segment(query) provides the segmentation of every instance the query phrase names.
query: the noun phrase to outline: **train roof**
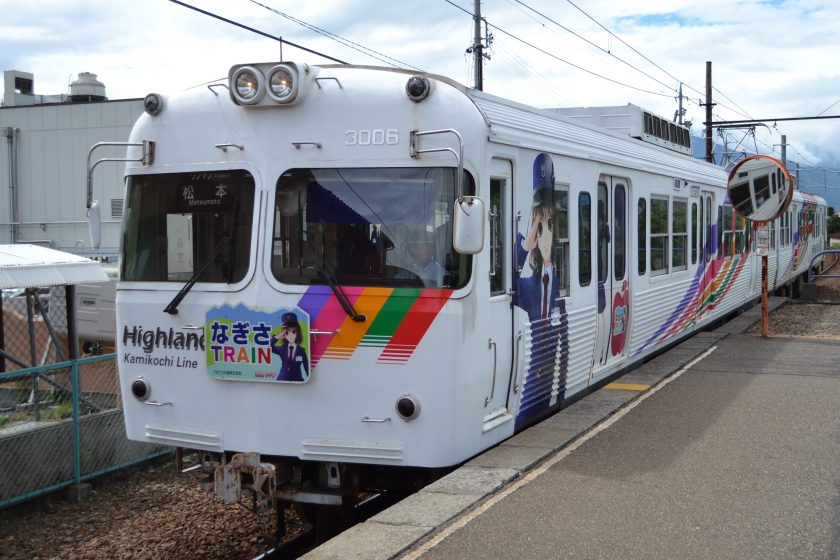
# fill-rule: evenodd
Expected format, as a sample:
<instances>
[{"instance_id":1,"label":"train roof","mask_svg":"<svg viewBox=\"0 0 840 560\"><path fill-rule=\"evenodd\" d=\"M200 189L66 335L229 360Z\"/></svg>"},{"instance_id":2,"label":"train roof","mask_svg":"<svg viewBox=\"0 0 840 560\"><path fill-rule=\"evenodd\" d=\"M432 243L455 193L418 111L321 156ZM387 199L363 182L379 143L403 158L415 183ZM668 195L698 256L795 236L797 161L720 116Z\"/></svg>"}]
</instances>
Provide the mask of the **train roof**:
<instances>
[{"instance_id":1,"label":"train roof","mask_svg":"<svg viewBox=\"0 0 840 560\"><path fill-rule=\"evenodd\" d=\"M541 109L473 89L444 76L411 70L361 65L320 65L311 68L317 68L321 79L340 76L348 72L366 71L405 75L422 75L430 80L445 85L463 95L467 103L475 107L487 129L480 134L490 142L549 152L626 168L637 169L663 176L721 187L726 183L727 173L723 168L636 138L561 114L556 109ZM187 111L187 120L196 125L195 130L208 126L199 109L193 107ZM462 115L466 124L470 116L453 107L448 117L455 120ZM202 108L218 110L218 104L210 98L201 101ZM369 96L365 101L367 107L376 106ZM188 96L196 100L197 90ZM366 95L373 91L367 87ZM458 128L457 123L453 123L453 128Z\"/></svg>"},{"instance_id":2,"label":"train roof","mask_svg":"<svg viewBox=\"0 0 840 560\"><path fill-rule=\"evenodd\" d=\"M538 108L468 87L446 76L403 69L373 66L323 65L322 69L361 69L424 76L431 80L439 81L459 90L473 102L484 118L489 130L488 141L544 149L548 146L555 153L613 164L642 169L659 174L715 184L725 184L727 172L721 167L672 150L634 136L635 127L624 127L620 133L605 127L601 121L580 119L577 109ZM637 109L640 116L651 113L635 106L627 105ZM588 108L588 112L608 110L614 108Z\"/></svg>"}]
</instances>

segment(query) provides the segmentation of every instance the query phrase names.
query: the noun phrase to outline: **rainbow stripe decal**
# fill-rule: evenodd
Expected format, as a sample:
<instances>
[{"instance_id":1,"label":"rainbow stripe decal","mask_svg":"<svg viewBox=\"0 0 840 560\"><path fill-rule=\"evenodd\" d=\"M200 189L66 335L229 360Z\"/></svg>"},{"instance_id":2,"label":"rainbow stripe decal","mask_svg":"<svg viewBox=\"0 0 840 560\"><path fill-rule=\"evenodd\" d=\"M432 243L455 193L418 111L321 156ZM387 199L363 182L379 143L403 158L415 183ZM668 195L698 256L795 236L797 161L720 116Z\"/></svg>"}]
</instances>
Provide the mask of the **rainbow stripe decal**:
<instances>
[{"instance_id":1,"label":"rainbow stripe decal","mask_svg":"<svg viewBox=\"0 0 840 560\"><path fill-rule=\"evenodd\" d=\"M314 368L321 359L349 360L359 346L382 348L376 363L401 365L406 363L451 295L453 290L405 288L345 287L344 292L357 311L367 317L366 322L354 322L346 314L330 288L326 286L310 286L297 305L311 316L311 363Z\"/></svg>"},{"instance_id":2,"label":"rainbow stripe decal","mask_svg":"<svg viewBox=\"0 0 840 560\"><path fill-rule=\"evenodd\" d=\"M704 258L687 291L666 321L645 342L633 355L638 355L648 347L658 344L690 327L698 317L715 309L733 286L748 260L750 253L747 251L726 261L723 257L712 259L706 266Z\"/></svg>"}]
</instances>

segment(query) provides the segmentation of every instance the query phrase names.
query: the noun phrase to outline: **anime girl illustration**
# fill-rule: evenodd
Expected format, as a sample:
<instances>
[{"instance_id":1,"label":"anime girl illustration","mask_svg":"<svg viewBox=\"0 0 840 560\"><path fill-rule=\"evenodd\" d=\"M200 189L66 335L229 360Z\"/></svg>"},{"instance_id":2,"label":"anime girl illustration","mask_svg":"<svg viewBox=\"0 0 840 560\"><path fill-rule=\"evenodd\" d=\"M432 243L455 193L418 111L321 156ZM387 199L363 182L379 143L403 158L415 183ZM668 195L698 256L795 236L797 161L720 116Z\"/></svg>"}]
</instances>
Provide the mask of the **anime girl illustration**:
<instances>
[{"instance_id":1,"label":"anime girl illustration","mask_svg":"<svg viewBox=\"0 0 840 560\"><path fill-rule=\"evenodd\" d=\"M532 343L529 367L524 383L518 418L525 418L549 406L555 382L555 368L559 344L568 345L565 301L559 298L560 281L563 271L557 270L559 259L554 256L559 243L559 234L555 219L554 176L553 163L549 154L541 153L535 158L533 166L533 194L531 214L527 236L518 233L516 250L519 273L514 304L528 313ZM561 357L560 372L565 375L567 357ZM559 380L559 394L561 399L565 383L565 378Z\"/></svg>"},{"instance_id":2,"label":"anime girl illustration","mask_svg":"<svg viewBox=\"0 0 840 560\"><path fill-rule=\"evenodd\" d=\"M301 344L302 340L301 328L295 313L289 312L283 314L281 318L282 326L278 336L271 336L271 352L278 355L281 361L281 367L276 378L277 381L296 382L304 382L308 380L309 374L309 361L306 350Z\"/></svg>"}]
</instances>

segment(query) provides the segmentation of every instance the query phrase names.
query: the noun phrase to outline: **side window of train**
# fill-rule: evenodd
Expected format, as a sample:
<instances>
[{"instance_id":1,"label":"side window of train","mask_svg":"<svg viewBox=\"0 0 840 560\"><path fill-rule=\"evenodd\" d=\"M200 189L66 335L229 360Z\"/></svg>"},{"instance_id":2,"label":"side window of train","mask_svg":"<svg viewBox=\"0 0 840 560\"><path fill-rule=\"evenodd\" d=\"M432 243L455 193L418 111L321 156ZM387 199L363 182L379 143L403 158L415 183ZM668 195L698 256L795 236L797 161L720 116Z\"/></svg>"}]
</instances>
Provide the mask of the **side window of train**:
<instances>
[{"instance_id":1,"label":"side window of train","mask_svg":"<svg viewBox=\"0 0 840 560\"><path fill-rule=\"evenodd\" d=\"M692 235L691 244L691 264L696 264L698 255L699 246L698 241L700 229L698 225L702 224L702 219L698 220L698 206L697 202L692 202L691 223L694 227L694 235Z\"/></svg>"},{"instance_id":2,"label":"side window of train","mask_svg":"<svg viewBox=\"0 0 840 560\"><path fill-rule=\"evenodd\" d=\"M645 198L641 197L638 199L637 216L637 236L638 250L637 254L638 258L638 273L640 276L646 274L647 264L647 219L647 207Z\"/></svg>"},{"instance_id":3,"label":"side window of train","mask_svg":"<svg viewBox=\"0 0 840 560\"><path fill-rule=\"evenodd\" d=\"M555 185L554 198L555 215L554 234L555 251L553 256L555 272L558 276L559 296L569 296L569 263L570 257L569 252L570 248L569 237L569 185Z\"/></svg>"},{"instance_id":4,"label":"side window of train","mask_svg":"<svg viewBox=\"0 0 840 560\"><path fill-rule=\"evenodd\" d=\"M784 244L784 213L777 219L778 225L778 246L783 248Z\"/></svg>"},{"instance_id":5,"label":"side window of train","mask_svg":"<svg viewBox=\"0 0 840 560\"><path fill-rule=\"evenodd\" d=\"M591 195L587 192L583 192L579 194L578 205L578 252L579 282L580 286L587 286L591 283L592 275L592 265L591 244L592 240L591 231Z\"/></svg>"},{"instance_id":6,"label":"side window of train","mask_svg":"<svg viewBox=\"0 0 840 560\"><path fill-rule=\"evenodd\" d=\"M749 228L750 230L749 222L735 213L729 204L723 206L723 253L725 258L730 259L736 254L743 253L749 245L750 241Z\"/></svg>"},{"instance_id":7,"label":"side window of train","mask_svg":"<svg viewBox=\"0 0 840 560\"><path fill-rule=\"evenodd\" d=\"M651 275L660 275L668 272L669 243L668 198L662 197L651 197L650 203L651 209L650 257L651 261Z\"/></svg>"},{"instance_id":8,"label":"side window of train","mask_svg":"<svg viewBox=\"0 0 840 560\"><path fill-rule=\"evenodd\" d=\"M504 181L499 179L491 179L490 186L490 255L491 259L490 268L490 283L491 295L497 295L505 292L504 279L504 249L503 245L505 217L503 213L504 205L503 190Z\"/></svg>"},{"instance_id":9,"label":"side window of train","mask_svg":"<svg viewBox=\"0 0 840 560\"><path fill-rule=\"evenodd\" d=\"M751 245L752 240L751 232L752 234L751 222L738 215L736 220L737 234L737 252L742 253L748 249Z\"/></svg>"},{"instance_id":10,"label":"side window of train","mask_svg":"<svg viewBox=\"0 0 840 560\"><path fill-rule=\"evenodd\" d=\"M602 283L607 281L608 265L608 253L609 235L604 233L605 226L609 226L608 191L606 183L599 181L598 186L596 219L597 221L596 239L597 249L597 282Z\"/></svg>"},{"instance_id":11,"label":"side window of train","mask_svg":"<svg viewBox=\"0 0 840 560\"><path fill-rule=\"evenodd\" d=\"M718 205L717 228L717 253L718 257L724 257L723 238L723 207Z\"/></svg>"},{"instance_id":12,"label":"side window of train","mask_svg":"<svg viewBox=\"0 0 840 560\"><path fill-rule=\"evenodd\" d=\"M672 262L673 270L685 270L687 267L687 248L688 232L687 201L683 199L673 199L672 220Z\"/></svg>"},{"instance_id":13,"label":"side window of train","mask_svg":"<svg viewBox=\"0 0 840 560\"><path fill-rule=\"evenodd\" d=\"M614 276L615 280L620 281L625 277L626 269L626 216L627 212L626 195L626 190L624 185L620 183L615 185L614 190L613 226Z\"/></svg>"},{"instance_id":14,"label":"side window of train","mask_svg":"<svg viewBox=\"0 0 840 560\"><path fill-rule=\"evenodd\" d=\"M806 227L805 212L804 210L800 210L797 215L797 222L800 240L804 240L806 237Z\"/></svg>"},{"instance_id":15,"label":"side window of train","mask_svg":"<svg viewBox=\"0 0 840 560\"><path fill-rule=\"evenodd\" d=\"M780 216L779 221L779 244L781 248L787 245L787 233L788 215L787 211Z\"/></svg>"},{"instance_id":16,"label":"side window of train","mask_svg":"<svg viewBox=\"0 0 840 560\"><path fill-rule=\"evenodd\" d=\"M712 212L712 196L707 196L705 202L705 207L704 234L701 238L704 239L705 252L706 258L706 262L710 262L712 258L712 236L711 232Z\"/></svg>"},{"instance_id":17,"label":"side window of train","mask_svg":"<svg viewBox=\"0 0 840 560\"><path fill-rule=\"evenodd\" d=\"M793 208L788 212L789 224L789 231L788 244L792 246L792 234L794 230L794 224L795 216L798 216ZM798 229L798 224L796 226Z\"/></svg>"}]
</instances>

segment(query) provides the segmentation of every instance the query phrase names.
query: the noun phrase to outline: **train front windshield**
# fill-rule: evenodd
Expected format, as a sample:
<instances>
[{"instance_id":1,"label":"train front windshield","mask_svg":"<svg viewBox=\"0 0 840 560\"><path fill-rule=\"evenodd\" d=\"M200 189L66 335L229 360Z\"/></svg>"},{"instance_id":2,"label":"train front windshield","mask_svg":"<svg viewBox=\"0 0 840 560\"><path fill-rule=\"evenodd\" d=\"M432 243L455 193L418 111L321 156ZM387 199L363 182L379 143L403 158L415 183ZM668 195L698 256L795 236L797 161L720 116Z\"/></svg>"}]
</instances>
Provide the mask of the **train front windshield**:
<instances>
[{"instance_id":1,"label":"train front windshield","mask_svg":"<svg viewBox=\"0 0 840 560\"><path fill-rule=\"evenodd\" d=\"M186 282L194 277L201 282L235 283L243 279L248 269L250 256L255 186L253 177L246 170L220 172L176 173L132 176L128 180L121 252L121 279L128 281L159 281Z\"/></svg>"},{"instance_id":2,"label":"train front windshield","mask_svg":"<svg viewBox=\"0 0 840 560\"><path fill-rule=\"evenodd\" d=\"M470 258L456 253L452 246L452 213L455 196L455 171L451 168L346 168L342 169L292 169L283 174L277 182L273 236L272 270L277 279L286 284L337 284L456 289L465 285L469 277Z\"/></svg>"}]
</instances>

